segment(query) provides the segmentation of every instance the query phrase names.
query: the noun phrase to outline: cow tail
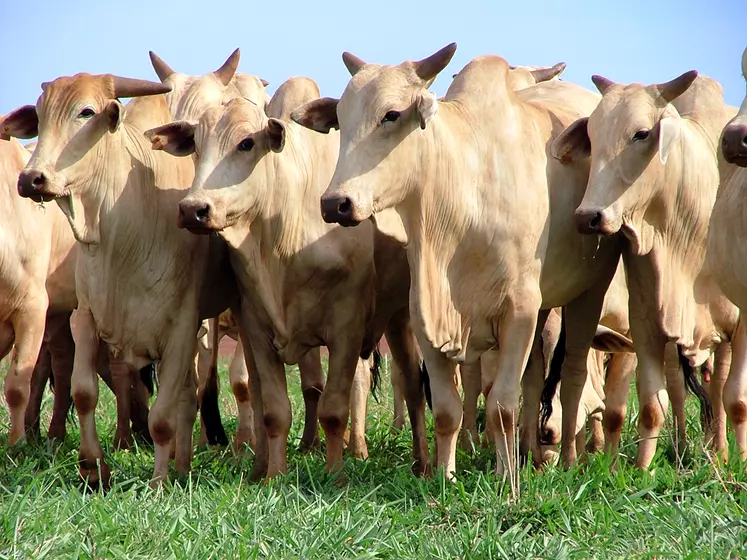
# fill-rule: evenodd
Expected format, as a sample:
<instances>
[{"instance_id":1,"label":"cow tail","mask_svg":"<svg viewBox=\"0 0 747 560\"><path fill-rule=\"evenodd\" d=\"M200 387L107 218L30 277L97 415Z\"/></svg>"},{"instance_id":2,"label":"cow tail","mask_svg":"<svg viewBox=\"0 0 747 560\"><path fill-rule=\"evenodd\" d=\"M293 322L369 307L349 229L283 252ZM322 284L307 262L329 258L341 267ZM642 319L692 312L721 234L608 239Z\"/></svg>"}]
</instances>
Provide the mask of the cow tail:
<instances>
[{"instance_id":1,"label":"cow tail","mask_svg":"<svg viewBox=\"0 0 747 560\"><path fill-rule=\"evenodd\" d=\"M153 362L140 369L139 374L141 381L148 391L149 396L153 396L155 389L156 371L156 367L154 362Z\"/></svg>"},{"instance_id":2,"label":"cow tail","mask_svg":"<svg viewBox=\"0 0 747 560\"><path fill-rule=\"evenodd\" d=\"M426 360L422 360L420 370L420 381L424 392L427 405L430 410L432 410L432 398L429 375L425 361Z\"/></svg>"},{"instance_id":3,"label":"cow tail","mask_svg":"<svg viewBox=\"0 0 747 560\"><path fill-rule=\"evenodd\" d=\"M204 423L207 440L210 445L220 445L224 446L228 445L228 439L222 424L219 407L219 385L217 364L220 329L218 317L210 319L211 324L212 344L210 364L208 375L202 397L202 401L200 409L201 417Z\"/></svg>"},{"instance_id":4,"label":"cow tail","mask_svg":"<svg viewBox=\"0 0 747 560\"><path fill-rule=\"evenodd\" d=\"M677 347L679 362L682 369L685 383L690 392L696 396L700 403L700 417L702 426L709 426L713 420L713 408L709 396L700 383L695 370L690 364L688 359L684 354L682 346L678 344Z\"/></svg>"},{"instance_id":5,"label":"cow tail","mask_svg":"<svg viewBox=\"0 0 747 560\"><path fill-rule=\"evenodd\" d=\"M557 344L553 352L550 362L549 372L544 384L540 399L541 408L540 423L540 430L545 427L553 411L552 401L556 392L559 383L561 379L561 373L566 351L566 335L567 323L565 319L565 308L562 309L561 316L561 328Z\"/></svg>"},{"instance_id":6,"label":"cow tail","mask_svg":"<svg viewBox=\"0 0 747 560\"><path fill-rule=\"evenodd\" d=\"M370 370L372 378L371 393L377 403L379 403L378 390L380 386L381 374L381 365L382 357L377 344L373 352L373 364Z\"/></svg>"}]
</instances>

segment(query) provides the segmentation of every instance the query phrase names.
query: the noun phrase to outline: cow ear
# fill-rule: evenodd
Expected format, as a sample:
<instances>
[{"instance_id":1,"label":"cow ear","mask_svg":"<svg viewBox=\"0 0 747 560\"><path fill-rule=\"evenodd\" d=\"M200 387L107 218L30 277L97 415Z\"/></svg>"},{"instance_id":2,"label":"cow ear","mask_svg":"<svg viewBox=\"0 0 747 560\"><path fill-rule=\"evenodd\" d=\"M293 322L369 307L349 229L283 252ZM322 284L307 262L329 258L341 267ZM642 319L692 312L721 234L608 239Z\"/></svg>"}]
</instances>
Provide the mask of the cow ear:
<instances>
[{"instance_id":1,"label":"cow ear","mask_svg":"<svg viewBox=\"0 0 747 560\"><path fill-rule=\"evenodd\" d=\"M337 114L338 99L330 98L327 97L314 100L301 106L291 113L291 119L298 124L315 131L323 133L327 133L332 129L339 129L339 124Z\"/></svg>"},{"instance_id":2,"label":"cow ear","mask_svg":"<svg viewBox=\"0 0 747 560\"><path fill-rule=\"evenodd\" d=\"M407 244L408 238L403 222L397 211L392 208L389 208L372 214L371 219L380 233L398 242L403 246Z\"/></svg>"},{"instance_id":3,"label":"cow ear","mask_svg":"<svg viewBox=\"0 0 747 560\"><path fill-rule=\"evenodd\" d=\"M25 105L13 111L0 119L0 135L7 138L12 137L23 139L30 139L38 136L38 118L35 106L31 105Z\"/></svg>"},{"instance_id":4,"label":"cow ear","mask_svg":"<svg viewBox=\"0 0 747 560\"><path fill-rule=\"evenodd\" d=\"M144 132L145 137L152 142L152 150L163 150L172 155L177 156L187 156L195 153L195 143L194 139L195 125L186 121L177 121Z\"/></svg>"},{"instance_id":5,"label":"cow ear","mask_svg":"<svg viewBox=\"0 0 747 560\"><path fill-rule=\"evenodd\" d=\"M126 111L125 107L117 100L110 100L104 111L106 118L109 131L113 133L118 129L125 117Z\"/></svg>"},{"instance_id":6,"label":"cow ear","mask_svg":"<svg viewBox=\"0 0 747 560\"><path fill-rule=\"evenodd\" d=\"M428 122L437 114L438 108L438 103L434 94L428 91L423 91L419 97L417 103L417 112L419 116L420 129L425 129Z\"/></svg>"},{"instance_id":7,"label":"cow ear","mask_svg":"<svg viewBox=\"0 0 747 560\"><path fill-rule=\"evenodd\" d=\"M583 117L574 122L553 141L550 150L552 156L563 163L568 163L590 157L591 149L591 145L588 133L588 117Z\"/></svg>"},{"instance_id":8,"label":"cow ear","mask_svg":"<svg viewBox=\"0 0 747 560\"><path fill-rule=\"evenodd\" d=\"M600 351L612 353L634 353L633 342L628 338L617 332L602 325L598 325L592 344L592 348Z\"/></svg>"},{"instance_id":9,"label":"cow ear","mask_svg":"<svg viewBox=\"0 0 747 560\"><path fill-rule=\"evenodd\" d=\"M659 123L659 154L660 162L664 165L667 161L670 152L681 132L681 124L679 116L664 116Z\"/></svg>"},{"instance_id":10,"label":"cow ear","mask_svg":"<svg viewBox=\"0 0 747 560\"><path fill-rule=\"evenodd\" d=\"M284 123L276 118L269 118L266 129L266 133L269 140L269 147L273 152L278 153L282 151L284 147L286 134L286 128Z\"/></svg>"}]
</instances>

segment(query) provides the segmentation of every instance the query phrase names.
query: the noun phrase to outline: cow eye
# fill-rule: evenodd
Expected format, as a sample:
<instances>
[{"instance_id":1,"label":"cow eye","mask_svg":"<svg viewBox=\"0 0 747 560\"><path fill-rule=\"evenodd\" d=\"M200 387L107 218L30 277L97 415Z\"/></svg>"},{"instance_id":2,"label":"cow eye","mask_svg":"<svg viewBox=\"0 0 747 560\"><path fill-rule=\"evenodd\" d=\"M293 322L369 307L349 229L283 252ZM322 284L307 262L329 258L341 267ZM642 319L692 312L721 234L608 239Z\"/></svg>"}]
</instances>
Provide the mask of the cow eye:
<instances>
[{"instance_id":1,"label":"cow eye","mask_svg":"<svg viewBox=\"0 0 747 560\"><path fill-rule=\"evenodd\" d=\"M649 137L650 131L647 129L641 129L634 134L632 138L633 142L645 140Z\"/></svg>"},{"instance_id":2,"label":"cow eye","mask_svg":"<svg viewBox=\"0 0 747 560\"><path fill-rule=\"evenodd\" d=\"M81 118L87 119L92 117L96 114L94 110L90 107L86 107L79 113L78 117Z\"/></svg>"},{"instance_id":3,"label":"cow eye","mask_svg":"<svg viewBox=\"0 0 747 560\"><path fill-rule=\"evenodd\" d=\"M237 151L247 152L251 150L254 146L254 141L251 137L247 137L240 142L237 147Z\"/></svg>"},{"instance_id":4,"label":"cow eye","mask_svg":"<svg viewBox=\"0 0 747 560\"><path fill-rule=\"evenodd\" d=\"M398 120L401 115L400 111L395 111L391 110L393 111L388 111L384 116L381 121L381 125L387 122L394 122Z\"/></svg>"}]
</instances>

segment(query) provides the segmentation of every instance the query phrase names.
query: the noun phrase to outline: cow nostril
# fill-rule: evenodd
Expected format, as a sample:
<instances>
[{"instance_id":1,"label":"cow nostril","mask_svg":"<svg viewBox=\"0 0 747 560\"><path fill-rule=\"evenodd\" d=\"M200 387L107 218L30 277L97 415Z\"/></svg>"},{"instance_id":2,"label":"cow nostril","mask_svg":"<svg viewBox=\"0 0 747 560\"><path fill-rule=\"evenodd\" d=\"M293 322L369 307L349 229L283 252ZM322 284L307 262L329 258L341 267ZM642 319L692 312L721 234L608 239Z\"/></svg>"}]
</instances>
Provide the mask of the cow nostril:
<instances>
[{"instance_id":1,"label":"cow nostril","mask_svg":"<svg viewBox=\"0 0 747 560\"><path fill-rule=\"evenodd\" d=\"M598 229L601 223L602 219L602 217L601 212L597 212L593 218L589 221L589 227L595 230Z\"/></svg>"},{"instance_id":2,"label":"cow nostril","mask_svg":"<svg viewBox=\"0 0 747 560\"><path fill-rule=\"evenodd\" d=\"M207 221L209 214L210 209L209 205L206 205L196 209L195 215L197 220L201 222Z\"/></svg>"},{"instance_id":3,"label":"cow nostril","mask_svg":"<svg viewBox=\"0 0 747 560\"><path fill-rule=\"evenodd\" d=\"M742 144L745 146L747 146L747 136L744 136L742 140Z\"/></svg>"},{"instance_id":4,"label":"cow nostril","mask_svg":"<svg viewBox=\"0 0 747 560\"><path fill-rule=\"evenodd\" d=\"M352 207L352 203L350 199L346 197L338 206L338 213L341 215L347 215L351 213Z\"/></svg>"},{"instance_id":5,"label":"cow nostril","mask_svg":"<svg viewBox=\"0 0 747 560\"><path fill-rule=\"evenodd\" d=\"M39 187L43 186L46 182L46 178L44 174L43 173L39 173L33 178L32 182L33 186L38 188Z\"/></svg>"}]
</instances>

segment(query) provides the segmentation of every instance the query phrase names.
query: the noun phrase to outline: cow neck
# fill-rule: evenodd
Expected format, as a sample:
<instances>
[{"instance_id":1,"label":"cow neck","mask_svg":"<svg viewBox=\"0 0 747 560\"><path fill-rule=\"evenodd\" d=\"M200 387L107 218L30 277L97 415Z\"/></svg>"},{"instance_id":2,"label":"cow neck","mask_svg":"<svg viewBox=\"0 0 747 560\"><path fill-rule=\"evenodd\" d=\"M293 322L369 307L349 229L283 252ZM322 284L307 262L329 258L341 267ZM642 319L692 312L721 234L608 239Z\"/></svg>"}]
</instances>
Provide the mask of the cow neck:
<instances>
[{"instance_id":1,"label":"cow neck","mask_svg":"<svg viewBox=\"0 0 747 560\"><path fill-rule=\"evenodd\" d=\"M686 346L692 345L698 304L694 291L696 280L703 271L709 221L719 185L717 160L709 138L704 138L700 130L689 128L684 119L682 133L665 167L661 167L655 182L660 186L637 227L640 239L630 245L631 252L647 261L655 280L655 295L664 333Z\"/></svg>"}]
</instances>

